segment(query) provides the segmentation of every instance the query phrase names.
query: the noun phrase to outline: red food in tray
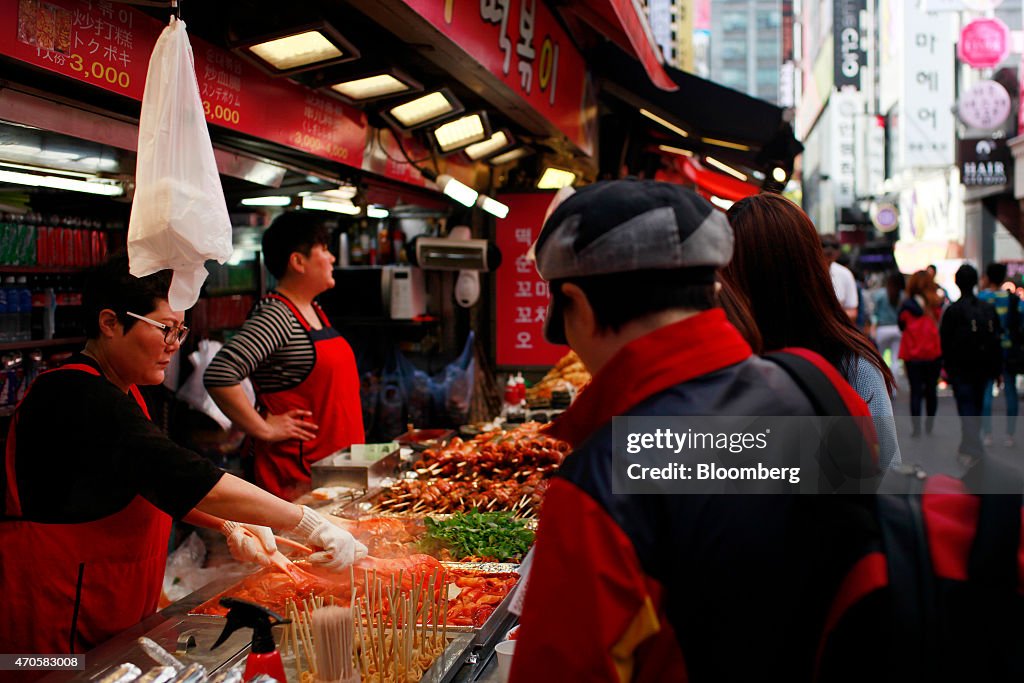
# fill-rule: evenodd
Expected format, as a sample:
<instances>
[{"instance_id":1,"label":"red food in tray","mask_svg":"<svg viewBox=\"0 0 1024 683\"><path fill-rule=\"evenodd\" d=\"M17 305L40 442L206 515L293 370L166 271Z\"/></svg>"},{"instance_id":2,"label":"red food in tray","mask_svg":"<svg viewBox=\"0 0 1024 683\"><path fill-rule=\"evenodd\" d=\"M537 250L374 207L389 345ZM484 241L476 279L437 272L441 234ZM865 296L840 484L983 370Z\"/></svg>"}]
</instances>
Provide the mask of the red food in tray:
<instances>
[{"instance_id":1,"label":"red food in tray","mask_svg":"<svg viewBox=\"0 0 1024 683\"><path fill-rule=\"evenodd\" d=\"M424 591L430 583L430 576L435 578L435 592L443 574L460 592L449 598L448 626L480 627L512 589L520 576L514 572L486 572L478 569L446 566L427 555L412 555L407 558L389 559L368 558L356 564L352 572L332 573L303 562L295 563L304 572L302 580L297 582L275 569L265 568L249 576L225 591L195 608L189 614L223 616L228 611L219 604L220 598L228 596L241 598L263 605L280 614L285 614L288 600L301 602L318 596L344 606L350 605L353 577L357 599L365 594L366 581L374 582L374 575L389 586L392 579L407 592L418 582Z\"/></svg>"}]
</instances>

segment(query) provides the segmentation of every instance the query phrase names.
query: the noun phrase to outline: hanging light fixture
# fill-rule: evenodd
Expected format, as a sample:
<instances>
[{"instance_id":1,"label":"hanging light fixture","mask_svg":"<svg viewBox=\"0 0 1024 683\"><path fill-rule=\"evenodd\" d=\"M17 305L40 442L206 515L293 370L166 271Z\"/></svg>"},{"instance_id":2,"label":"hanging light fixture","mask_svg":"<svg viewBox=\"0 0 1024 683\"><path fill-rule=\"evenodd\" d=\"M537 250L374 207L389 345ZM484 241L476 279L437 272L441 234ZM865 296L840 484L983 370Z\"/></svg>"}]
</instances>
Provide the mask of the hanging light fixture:
<instances>
[{"instance_id":1,"label":"hanging light fixture","mask_svg":"<svg viewBox=\"0 0 1024 683\"><path fill-rule=\"evenodd\" d=\"M533 153L531 148L524 146L520 146L487 159L487 163L491 165L496 166L512 162Z\"/></svg>"},{"instance_id":2,"label":"hanging light fixture","mask_svg":"<svg viewBox=\"0 0 1024 683\"><path fill-rule=\"evenodd\" d=\"M465 148L464 152L471 159L475 161L487 158L509 149L515 144L515 140L508 129L503 129L493 133L489 138L478 143L472 144Z\"/></svg>"},{"instance_id":3,"label":"hanging light fixture","mask_svg":"<svg viewBox=\"0 0 1024 683\"><path fill-rule=\"evenodd\" d=\"M538 189L560 189L572 185L576 179L576 174L570 171L550 166L545 168L537 185Z\"/></svg>"},{"instance_id":4,"label":"hanging light fixture","mask_svg":"<svg viewBox=\"0 0 1024 683\"><path fill-rule=\"evenodd\" d=\"M232 49L249 58L271 75L281 76L353 60L360 56L360 52L327 22L318 22L252 38L233 44Z\"/></svg>"},{"instance_id":5,"label":"hanging light fixture","mask_svg":"<svg viewBox=\"0 0 1024 683\"><path fill-rule=\"evenodd\" d=\"M473 144L482 142L488 139L490 135L490 128L485 111L476 112L445 122L432 131L433 140L439 152L446 154L456 152Z\"/></svg>"},{"instance_id":6,"label":"hanging light fixture","mask_svg":"<svg viewBox=\"0 0 1024 683\"><path fill-rule=\"evenodd\" d=\"M382 112L383 117L399 127L405 129L413 129L433 123L464 111L464 107L448 89L442 89L415 98Z\"/></svg>"},{"instance_id":7,"label":"hanging light fixture","mask_svg":"<svg viewBox=\"0 0 1024 683\"><path fill-rule=\"evenodd\" d=\"M402 94L416 92L422 90L422 85L396 68L364 75L330 85L329 90L347 102L358 105Z\"/></svg>"},{"instance_id":8,"label":"hanging light fixture","mask_svg":"<svg viewBox=\"0 0 1024 683\"><path fill-rule=\"evenodd\" d=\"M509 207L487 195L480 195L477 204L481 209L501 219L506 218L509 212Z\"/></svg>"}]
</instances>

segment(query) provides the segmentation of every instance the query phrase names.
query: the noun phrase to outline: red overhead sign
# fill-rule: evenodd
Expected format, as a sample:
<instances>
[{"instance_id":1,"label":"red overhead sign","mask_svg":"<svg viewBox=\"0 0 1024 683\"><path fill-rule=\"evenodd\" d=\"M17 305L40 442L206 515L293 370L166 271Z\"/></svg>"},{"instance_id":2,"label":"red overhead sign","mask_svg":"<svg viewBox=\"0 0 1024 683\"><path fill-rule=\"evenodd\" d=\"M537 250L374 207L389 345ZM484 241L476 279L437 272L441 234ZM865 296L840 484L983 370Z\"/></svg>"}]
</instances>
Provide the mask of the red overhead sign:
<instances>
[{"instance_id":1,"label":"red overhead sign","mask_svg":"<svg viewBox=\"0 0 1024 683\"><path fill-rule=\"evenodd\" d=\"M555 193L500 194L497 199L509 207L508 217L497 222L496 243L502 254L502 266L495 272L496 346L496 365L520 367L553 365L568 352L568 347L547 343L543 336L543 324L549 300L548 284L538 275L534 262L525 256L542 229L545 213Z\"/></svg>"},{"instance_id":2,"label":"red overhead sign","mask_svg":"<svg viewBox=\"0 0 1024 683\"><path fill-rule=\"evenodd\" d=\"M498 78L556 126L585 154L593 155L595 109L592 92L587 84L587 70L584 60L543 0L524 0L517 2L495 0L467 3L455 3L451 0L403 0L407 4Z\"/></svg>"},{"instance_id":3,"label":"red overhead sign","mask_svg":"<svg viewBox=\"0 0 1024 683\"><path fill-rule=\"evenodd\" d=\"M150 55L164 24L141 12L109 0L0 0L0 53L16 59L137 100L142 99ZM366 116L359 110L284 79L274 79L228 51L191 36L199 88L207 122L360 168L366 139Z\"/></svg>"}]
</instances>

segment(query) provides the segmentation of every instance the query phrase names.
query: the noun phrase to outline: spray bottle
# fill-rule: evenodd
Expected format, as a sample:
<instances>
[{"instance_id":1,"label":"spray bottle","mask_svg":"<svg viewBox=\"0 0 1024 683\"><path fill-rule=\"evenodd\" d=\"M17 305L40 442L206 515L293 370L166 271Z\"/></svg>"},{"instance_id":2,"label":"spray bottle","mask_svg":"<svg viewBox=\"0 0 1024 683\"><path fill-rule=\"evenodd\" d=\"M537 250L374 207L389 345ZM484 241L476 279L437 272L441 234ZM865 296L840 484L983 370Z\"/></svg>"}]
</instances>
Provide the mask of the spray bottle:
<instances>
[{"instance_id":1,"label":"spray bottle","mask_svg":"<svg viewBox=\"0 0 1024 683\"><path fill-rule=\"evenodd\" d=\"M251 651L247 658L244 674L244 681L265 673L283 683L287 680L280 655L277 651L272 632L272 626L290 623L290 621L259 605L236 598L227 597L220 599L220 604L229 609L225 627L217 641L211 646L211 650L222 644L236 629L245 627L254 629L251 644Z\"/></svg>"}]
</instances>

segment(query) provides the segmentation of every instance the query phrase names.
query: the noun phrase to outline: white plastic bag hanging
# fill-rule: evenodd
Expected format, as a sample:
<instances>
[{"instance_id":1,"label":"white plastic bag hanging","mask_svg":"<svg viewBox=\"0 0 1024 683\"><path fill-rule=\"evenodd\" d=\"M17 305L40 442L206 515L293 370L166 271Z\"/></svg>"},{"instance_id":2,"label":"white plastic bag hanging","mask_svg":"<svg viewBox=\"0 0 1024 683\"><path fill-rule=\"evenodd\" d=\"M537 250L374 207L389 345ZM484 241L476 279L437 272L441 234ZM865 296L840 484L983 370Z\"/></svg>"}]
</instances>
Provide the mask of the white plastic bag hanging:
<instances>
[{"instance_id":1,"label":"white plastic bag hanging","mask_svg":"<svg viewBox=\"0 0 1024 683\"><path fill-rule=\"evenodd\" d=\"M156 43L150 61L141 111L135 189L128 234L128 251L131 274L140 277L165 269L174 269L168 300L172 310L185 310L194 305L207 275L205 260L225 261L232 255L231 226L197 84L192 53L184 22L172 17Z\"/></svg>"}]
</instances>

